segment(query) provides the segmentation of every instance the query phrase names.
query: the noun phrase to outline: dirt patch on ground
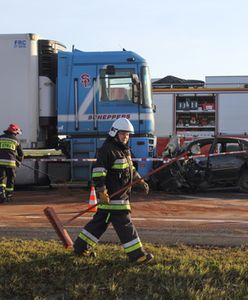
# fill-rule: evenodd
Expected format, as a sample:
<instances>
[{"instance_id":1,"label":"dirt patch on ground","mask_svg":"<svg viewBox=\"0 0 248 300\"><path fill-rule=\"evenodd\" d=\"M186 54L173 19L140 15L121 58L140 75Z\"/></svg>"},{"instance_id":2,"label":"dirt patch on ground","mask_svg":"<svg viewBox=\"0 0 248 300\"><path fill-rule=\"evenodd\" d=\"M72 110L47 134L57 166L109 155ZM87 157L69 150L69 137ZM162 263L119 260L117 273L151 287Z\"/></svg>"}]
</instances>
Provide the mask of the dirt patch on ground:
<instances>
[{"instance_id":1,"label":"dirt patch on ground","mask_svg":"<svg viewBox=\"0 0 248 300\"><path fill-rule=\"evenodd\" d=\"M133 221L139 232L141 238L147 242L163 243L168 244L184 243L189 244L203 244L225 246L232 246L248 244L248 207L247 194L227 191L228 192L214 192L202 194L166 194L163 192L153 192L147 197L137 193L133 193L132 198L132 213ZM80 211L86 209L88 205L90 190L86 188L78 189L70 189L66 186L58 189L43 189L24 191L17 191L13 202L0 205L1 214L0 225L0 237L11 237L45 239L57 238L43 212L45 207L50 206L54 208L62 222L65 222ZM87 213L72 222L66 227L74 239L81 229L92 217L92 213ZM109 229L103 236L103 240L108 241L118 241L111 225Z\"/></svg>"}]
</instances>

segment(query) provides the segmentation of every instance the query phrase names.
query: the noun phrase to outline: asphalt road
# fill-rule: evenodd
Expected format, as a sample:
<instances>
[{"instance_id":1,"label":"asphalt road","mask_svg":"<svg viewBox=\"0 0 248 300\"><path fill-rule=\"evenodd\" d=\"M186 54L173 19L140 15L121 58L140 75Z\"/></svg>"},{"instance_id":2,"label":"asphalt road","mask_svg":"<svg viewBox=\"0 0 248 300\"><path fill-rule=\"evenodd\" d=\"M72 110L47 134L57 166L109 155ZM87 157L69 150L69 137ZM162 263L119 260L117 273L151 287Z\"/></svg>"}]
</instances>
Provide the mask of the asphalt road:
<instances>
[{"instance_id":1,"label":"asphalt road","mask_svg":"<svg viewBox=\"0 0 248 300\"><path fill-rule=\"evenodd\" d=\"M146 242L170 245L181 244L219 246L233 246L248 245L248 195L230 190L224 191L216 191L200 194L166 194L163 192L152 192L149 197L145 197L141 194L134 194L132 198L132 212L133 222L137 228L142 241ZM63 224L78 212L87 208L90 190L86 189L70 189L65 186L58 189L43 189L24 191L17 191L14 202L0 205L1 216L0 221L0 237L10 238L31 239L39 239L43 240L58 239L58 237L43 213L43 209L48 206L53 207ZM66 227L72 239L75 239L81 229L91 218L93 214L87 213L78 218ZM119 241L111 225L102 237L101 241L106 242L119 242Z\"/></svg>"}]
</instances>

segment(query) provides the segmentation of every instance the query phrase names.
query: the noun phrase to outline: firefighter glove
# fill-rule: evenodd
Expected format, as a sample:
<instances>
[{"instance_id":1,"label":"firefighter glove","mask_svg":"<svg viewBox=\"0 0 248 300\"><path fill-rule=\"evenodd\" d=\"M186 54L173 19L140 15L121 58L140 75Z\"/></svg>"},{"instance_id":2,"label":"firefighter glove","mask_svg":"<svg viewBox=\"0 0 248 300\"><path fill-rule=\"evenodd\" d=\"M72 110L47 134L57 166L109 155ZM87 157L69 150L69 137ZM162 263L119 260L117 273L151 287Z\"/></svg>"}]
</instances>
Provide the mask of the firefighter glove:
<instances>
[{"instance_id":1,"label":"firefighter glove","mask_svg":"<svg viewBox=\"0 0 248 300\"><path fill-rule=\"evenodd\" d=\"M143 180L141 180L138 185L137 187L143 191L144 191L147 196L149 193L149 185Z\"/></svg>"},{"instance_id":2,"label":"firefighter glove","mask_svg":"<svg viewBox=\"0 0 248 300\"><path fill-rule=\"evenodd\" d=\"M100 192L98 192L98 198L99 198L101 203L105 204L109 204L110 200L107 190Z\"/></svg>"},{"instance_id":3,"label":"firefighter glove","mask_svg":"<svg viewBox=\"0 0 248 300\"><path fill-rule=\"evenodd\" d=\"M16 166L19 167L21 166L21 161L17 160L16 161Z\"/></svg>"},{"instance_id":4,"label":"firefighter glove","mask_svg":"<svg viewBox=\"0 0 248 300\"><path fill-rule=\"evenodd\" d=\"M143 189L146 195L150 194L149 193L149 187L148 182L147 184L144 180L143 185Z\"/></svg>"}]
</instances>

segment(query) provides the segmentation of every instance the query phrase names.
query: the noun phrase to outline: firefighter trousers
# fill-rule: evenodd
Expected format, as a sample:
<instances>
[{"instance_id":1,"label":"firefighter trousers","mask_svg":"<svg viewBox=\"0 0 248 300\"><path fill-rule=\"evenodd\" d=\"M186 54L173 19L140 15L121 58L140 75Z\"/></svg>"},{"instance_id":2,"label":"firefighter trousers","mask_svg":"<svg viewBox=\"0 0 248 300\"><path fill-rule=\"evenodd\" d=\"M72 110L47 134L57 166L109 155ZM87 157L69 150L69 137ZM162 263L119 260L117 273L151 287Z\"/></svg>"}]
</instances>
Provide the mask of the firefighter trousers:
<instances>
[{"instance_id":1,"label":"firefighter trousers","mask_svg":"<svg viewBox=\"0 0 248 300\"><path fill-rule=\"evenodd\" d=\"M15 168L5 167L1 166L0 169L0 193L5 196L5 192L8 197L8 195L12 195L14 190L14 183L16 175L16 173Z\"/></svg>"},{"instance_id":2,"label":"firefighter trousers","mask_svg":"<svg viewBox=\"0 0 248 300\"><path fill-rule=\"evenodd\" d=\"M74 246L74 252L78 255L82 254L93 247L98 243L100 238L106 230L111 222L123 246L124 250L128 257L130 261L136 261L138 258L147 254L143 248L142 244L140 240L136 229L132 222L131 218L131 214L127 211L109 211L98 209L97 213L93 217L93 218L83 229L75 241Z\"/></svg>"}]
</instances>

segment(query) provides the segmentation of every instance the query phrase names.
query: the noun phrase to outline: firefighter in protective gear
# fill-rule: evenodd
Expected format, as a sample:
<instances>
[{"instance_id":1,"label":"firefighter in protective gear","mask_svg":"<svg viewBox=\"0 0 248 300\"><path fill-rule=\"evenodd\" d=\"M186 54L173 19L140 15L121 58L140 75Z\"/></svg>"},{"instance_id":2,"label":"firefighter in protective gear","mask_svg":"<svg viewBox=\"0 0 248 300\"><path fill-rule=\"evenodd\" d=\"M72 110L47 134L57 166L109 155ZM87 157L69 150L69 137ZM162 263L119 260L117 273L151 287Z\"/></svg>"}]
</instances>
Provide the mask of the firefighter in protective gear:
<instances>
[{"instance_id":1,"label":"firefighter in protective gear","mask_svg":"<svg viewBox=\"0 0 248 300\"><path fill-rule=\"evenodd\" d=\"M114 193L139 178L141 178L133 165L131 158L131 152L128 146L129 134L134 133L134 129L130 121L125 118L120 118L114 122L103 145L97 155L97 160L92 171L92 176L99 201L98 210L91 221L84 227L75 241L74 246L74 250L75 254L88 256L91 252L92 255L96 254L91 250L98 242L100 238L111 222L122 244L130 262L143 263L147 263L153 259L153 255L144 250L136 229L133 224L131 218L130 196L131 188L129 188L110 199L109 195ZM141 180L138 184L143 186L148 193L148 184Z\"/></svg>"},{"instance_id":2,"label":"firefighter in protective gear","mask_svg":"<svg viewBox=\"0 0 248 300\"><path fill-rule=\"evenodd\" d=\"M180 149L180 145L179 138L177 135L172 135L168 143L164 149L162 155L162 157L171 157L175 156Z\"/></svg>"},{"instance_id":3,"label":"firefighter in protective gear","mask_svg":"<svg viewBox=\"0 0 248 300\"><path fill-rule=\"evenodd\" d=\"M10 124L8 128L4 132L4 134L0 136L0 203L2 203L10 201L13 195L14 187L14 182L16 175L16 167L19 167L23 159L24 155L19 141L17 135L22 133L21 128L16 124Z\"/></svg>"}]
</instances>

